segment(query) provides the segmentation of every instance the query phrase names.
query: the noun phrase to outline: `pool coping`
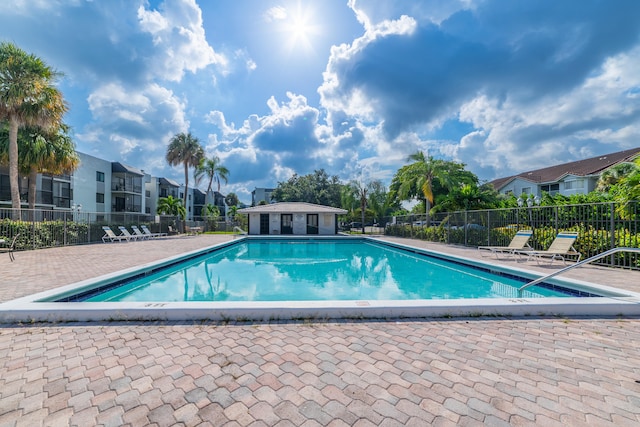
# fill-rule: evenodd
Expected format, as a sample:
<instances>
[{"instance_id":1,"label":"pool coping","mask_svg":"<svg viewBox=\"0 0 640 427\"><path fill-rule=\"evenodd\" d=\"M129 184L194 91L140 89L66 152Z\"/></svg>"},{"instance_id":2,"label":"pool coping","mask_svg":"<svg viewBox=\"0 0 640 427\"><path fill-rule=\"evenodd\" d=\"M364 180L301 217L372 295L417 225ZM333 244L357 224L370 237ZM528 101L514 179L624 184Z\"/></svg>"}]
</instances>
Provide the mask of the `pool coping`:
<instances>
[{"instance_id":1,"label":"pool coping","mask_svg":"<svg viewBox=\"0 0 640 427\"><path fill-rule=\"evenodd\" d=\"M183 321L214 320L275 320L359 318L410 318L496 316L536 316L545 315L568 316L595 316L640 315L640 294L603 285L567 278L557 281L575 287L609 295L595 298L575 297L553 298L499 298L431 300L289 301L267 302L134 302L120 303L74 302L38 302L56 295L67 294L129 276L134 273L150 271L161 265L176 262L231 245L246 239L281 239L293 236L244 236L237 239L152 262L16 299L0 304L0 322L32 322L154 320L179 320ZM542 275L537 272L515 267L508 267L418 247L361 236L300 236L299 239L347 239L370 240L380 244L426 254L500 272L510 272L534 280Z\"/></svg>"}]
</instances>

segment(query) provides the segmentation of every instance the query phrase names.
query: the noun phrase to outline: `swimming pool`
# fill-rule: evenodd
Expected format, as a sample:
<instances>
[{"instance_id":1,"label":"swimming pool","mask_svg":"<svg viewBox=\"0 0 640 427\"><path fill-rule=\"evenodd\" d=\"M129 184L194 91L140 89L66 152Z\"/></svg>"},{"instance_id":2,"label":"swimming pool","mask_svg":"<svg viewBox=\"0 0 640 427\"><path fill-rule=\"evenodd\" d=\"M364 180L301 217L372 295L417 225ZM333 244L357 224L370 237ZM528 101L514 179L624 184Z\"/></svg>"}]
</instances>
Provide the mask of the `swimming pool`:
<instances>
[{"instance_id":1,"label":"swimming pool","mask_svg":"<svg viewBox=\"0 0 640 427\"><path fill-rule=\"evenodd\" d=\"M503 274L423 254L419 254L371 241L336 239L310 240L271 239L267 240L247 240L184 262L162 268L150 274L102 287L56 301L109 302L157 301L166 302L209 301L282 301L393 300L480 298L516 298L518 288L527 282L517 276ZM567 288L552 288L543 285L526 290L524 296L529 298L546 297L595 296L591 294L577 293Z\"/></svg>"},{"instance_id":2,"label":"swimming pool","mask_svg":"<svg viewBox=\"0 0 640 427\"><path fill-rule=\"evenodd\" d=\"M561 289L560 294L552 289L531 288L521 297L516 297L513 290L524 283L539 277L538 273L450 255L406 245L359 237L328 238L323 237L283 239L275 236L264 238L249 236L164 260L159 262L103 276L0 304L0 321L127 320L165 319L170 320L230 319L281 320L301 318L382 318L450 316L571 314L594 315L640 314L640 295L592 283L556 278L549 281L548 287ZM162 284L171 283L172 292L178 289L185 298L152 298L150 292L138 300L126 300L130 296L111 298L125 288L147 289L147 278ZM356 294L341 296L338 278L344 275L338 265L356 272L361 285ZM433 276L425 265L437 265L455 276L463 274L467 277L452 290L444 291L433 285L453 279ZM264 289L281 286L271 300L263 297ZM457 290L474 281L472 294L459 294ZM331 240L337 243L330 251L320 250L321 245ZM184 265L198 266L199 276L182 269ZM432 291L432 296L421 294L423 289L412 289L413 283ZM113 301L87 302L99 295L106 296ZM383 256L375 256L367 251L371 248L382 249ZM314 288L294 295L291 287ZM246 272L255 268L258 274L251 280ZM245 287L236 288L229 285L236 280ZM291 252L301 252L306 247L297 261ZM311 284L310 275L321 278ZM241 298L231 297L234 293L244 293ZM405 274L409 277L408 286L402 278ZM305 266L290 270L291 265ZM208 298L189 298L198 295ZM234 265L232 259L242 261Z\"/></svg>"}]
</instances>

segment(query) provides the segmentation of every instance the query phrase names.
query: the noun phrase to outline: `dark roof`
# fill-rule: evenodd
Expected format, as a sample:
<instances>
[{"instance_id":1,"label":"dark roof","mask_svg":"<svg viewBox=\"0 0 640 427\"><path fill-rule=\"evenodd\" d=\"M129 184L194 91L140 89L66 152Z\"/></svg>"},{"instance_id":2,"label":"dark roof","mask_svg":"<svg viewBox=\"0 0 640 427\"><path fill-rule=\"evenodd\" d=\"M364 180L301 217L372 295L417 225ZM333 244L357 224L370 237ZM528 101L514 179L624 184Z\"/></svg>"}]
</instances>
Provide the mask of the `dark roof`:
<instances>
[{"instance_id":1,"label":"dark roof","mask_svg":"<svg viewBox=\"0 0 640 427\"><path fill-rule=\"evenodd\" d=\"M129 173L134 175L143 176L144 176L144 172L140 170L124 164L117 162L113 162L112 165L112 172L119 173Z\"/></svg>"},{"instance_id":2,"label":"dark roof","mask_svg":"<svg viewBox=\"0 0 640 427\"><path fill-rule=\"evenodd\" d=\"M536 183L542 183L559 181L564 175L586 176L599 174L603 171L619 163L630 162L636 157L640 156L640 147L613 153L599 156L587 159L576 161L534 170L503 178L498 178L488 183L498 190L515 178L521 178Z\"/></svg>"},{"instance_id":3,"label":"dark roof","mask_svg":"<svg viewBox=\"0 0 640 427\"><path fill-rule=\"evenodd\" d=\"M180 187L180 186L177 182L167 178L161 177L159 179L159 184L165 186Z\"/></svg>"}]
</instances>

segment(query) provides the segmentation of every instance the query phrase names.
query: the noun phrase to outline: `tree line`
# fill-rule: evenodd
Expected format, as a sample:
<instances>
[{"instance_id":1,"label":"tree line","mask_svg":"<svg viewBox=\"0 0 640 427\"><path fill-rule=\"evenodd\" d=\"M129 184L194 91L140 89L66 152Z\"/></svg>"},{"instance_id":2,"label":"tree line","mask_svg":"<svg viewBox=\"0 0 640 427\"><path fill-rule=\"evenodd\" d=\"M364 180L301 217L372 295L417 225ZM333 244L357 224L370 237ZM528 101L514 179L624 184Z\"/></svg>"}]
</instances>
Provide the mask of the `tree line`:
<instances>
[{"instance_id":1,"label":"tree line","mask_svg":"<svg viewBox=\"0 0 640 427\"><path fill-rule=\"evenodd\" d=\"M337 176L329 176L322 168L307 175L294 175L288 181L280 182L272 194L274 200L285 202L305 202L343 208L349 211L346 222L359 221L363 231L366 224L373 224L391 216L458 211L518 207L517 196L499 194L490 183L481 183L475 174L465 169L465 163L436 159L419 151L407 157L408 164L400 168L394 175L388 188L379 180L353 180L343 184ZM590 193L567 196L556 194L543 193L540 205L559 205L614 201L623 202L640 199L640 158L633 163L623 163L610 168L600 176L596 190ZM403 208L403 202L415 202L411 209Z\"/></svg>"}]
</instances>

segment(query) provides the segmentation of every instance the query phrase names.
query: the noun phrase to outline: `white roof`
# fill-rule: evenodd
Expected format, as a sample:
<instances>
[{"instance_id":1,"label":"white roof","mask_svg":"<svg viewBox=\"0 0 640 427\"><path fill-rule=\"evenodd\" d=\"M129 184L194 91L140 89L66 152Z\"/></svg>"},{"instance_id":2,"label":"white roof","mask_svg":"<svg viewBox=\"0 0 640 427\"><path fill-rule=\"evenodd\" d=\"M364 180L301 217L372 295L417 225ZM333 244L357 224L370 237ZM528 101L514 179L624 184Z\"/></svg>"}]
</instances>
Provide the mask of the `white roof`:
<instances>
[{"instance_id":1,"label":"white roof","mask_svg":"<svg viewBox=\"0 0 640 427\"><path fill-rule=\"evenodd\" d=\"M241 209L238 210L239 213L247 214L252 213L322 213L345 214L349 211L344 209L302 202L281 202L277 203L262 205Z\"/></svg>"}]
</instances>

